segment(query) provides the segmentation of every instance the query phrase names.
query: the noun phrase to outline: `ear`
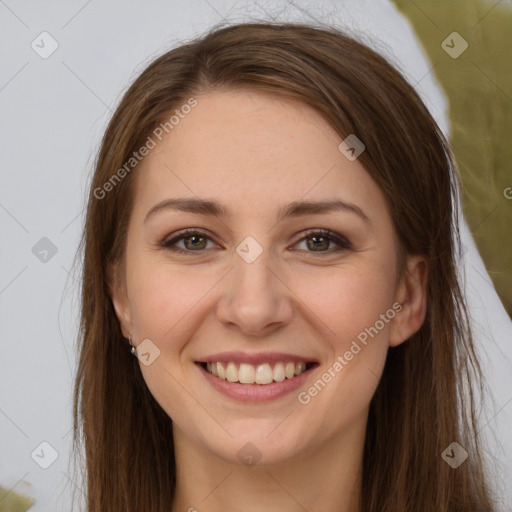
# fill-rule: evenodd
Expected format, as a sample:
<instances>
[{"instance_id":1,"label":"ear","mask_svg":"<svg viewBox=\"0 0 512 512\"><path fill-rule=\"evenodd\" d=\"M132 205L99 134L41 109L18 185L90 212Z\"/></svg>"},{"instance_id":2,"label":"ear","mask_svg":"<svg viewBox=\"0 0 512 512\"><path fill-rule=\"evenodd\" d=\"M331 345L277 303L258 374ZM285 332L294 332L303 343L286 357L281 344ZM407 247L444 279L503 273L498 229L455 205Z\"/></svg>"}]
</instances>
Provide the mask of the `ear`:
<instances>
[{"instance_id":1,"label":"ear","mask_svg":"<svg viewBox=\"0 0 512 512\"><path fill-rule=\"evenodd\" d=\"M120 269L117 263L110 265L108 271L108 285L111 298L121 329L122 333L125 338L131 337L132 333L132 321L130 308L126 290L126 280L120 276Z\"/></svg>"},{"instance_id":2,"label":"ear","mask_svg":"<svg viewBox=\"0 0 512 512\"><path fill-rule=\"evenodd\" d=\"M425 256L415 255L408 255L403 274L395 292L395 301L401 304L402 308L391 321L389 345L393 347L399 345L408 339L420 329L424 322L427 310L427 293L428 261Z\"/></svg>"}]
</instances>

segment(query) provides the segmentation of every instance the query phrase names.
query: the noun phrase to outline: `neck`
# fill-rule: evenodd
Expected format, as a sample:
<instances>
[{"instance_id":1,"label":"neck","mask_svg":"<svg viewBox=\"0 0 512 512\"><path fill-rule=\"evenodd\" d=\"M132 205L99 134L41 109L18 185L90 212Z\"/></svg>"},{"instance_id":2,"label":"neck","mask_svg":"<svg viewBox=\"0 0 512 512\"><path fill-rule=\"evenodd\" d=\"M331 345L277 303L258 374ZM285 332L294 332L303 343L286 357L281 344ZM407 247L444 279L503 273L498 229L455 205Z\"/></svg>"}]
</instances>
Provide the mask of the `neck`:
<instances>
[{"instance_id":1,"label":"neck","mask_svg":"<svg viewBox=\"0 0 512 512\"><path fill-rule=\"evenodd\" d=\"M173 426L177 474L176 479L177 483L172 512L190 512L207 510L211 512L230 510L234 511L257 512L264 510L268 512L321 512L361 512L361 489L362 465L366 417L357 425L351 425L352 433L345 432L316 446L308 453L296 454L293 459L278 464L246 466L227 462L193 441L179 427Z\"/></svg>"}]
</instances>

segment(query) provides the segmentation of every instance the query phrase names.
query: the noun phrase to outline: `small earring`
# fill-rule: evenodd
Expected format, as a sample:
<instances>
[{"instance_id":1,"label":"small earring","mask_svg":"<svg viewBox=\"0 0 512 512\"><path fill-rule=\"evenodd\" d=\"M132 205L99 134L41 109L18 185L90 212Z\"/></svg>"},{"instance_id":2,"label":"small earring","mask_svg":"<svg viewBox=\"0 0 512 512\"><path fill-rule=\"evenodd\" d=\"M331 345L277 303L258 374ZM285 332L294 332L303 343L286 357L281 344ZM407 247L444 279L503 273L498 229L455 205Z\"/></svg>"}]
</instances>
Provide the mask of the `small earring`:
<instances>
[{"instance_id":1,"label":"small earring","mask_svg":"<svg viewBox=\"0 0 512 512\"><path fill-rule=\"evenodd\" d=\"M130 336L129 338L129 343L131 346L131 353L132 355L136 355L136 348L132 345L132 341Z\"/></svg>"}]
</instances>

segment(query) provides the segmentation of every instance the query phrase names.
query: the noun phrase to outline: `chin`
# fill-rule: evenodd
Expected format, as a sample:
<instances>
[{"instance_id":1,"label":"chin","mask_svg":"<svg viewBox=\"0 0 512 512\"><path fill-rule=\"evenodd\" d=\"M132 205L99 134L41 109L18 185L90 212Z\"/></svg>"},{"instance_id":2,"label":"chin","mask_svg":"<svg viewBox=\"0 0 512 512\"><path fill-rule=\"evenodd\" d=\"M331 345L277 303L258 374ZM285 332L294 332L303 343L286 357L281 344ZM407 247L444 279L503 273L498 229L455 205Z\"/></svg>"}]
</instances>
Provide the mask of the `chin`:
<instances>
[{"instance_id":1,"label":"chin","mask_svg":"<svg viewBox=\"0 0 512 512\"><path fill-rule=\"evenodd\" d=\"M303 450L307 435L299 432L284 428L280 430L276 427L284 418L277 420L267 420L262 424L252 419L249 427L245 421L240 423L237 429L225 426L233 437L226 440L225 435L217 444L210 434L205 440L207 449L217 456L230 464L262 467L284 463L297 456Z\"/></svg>"}]
</instances>

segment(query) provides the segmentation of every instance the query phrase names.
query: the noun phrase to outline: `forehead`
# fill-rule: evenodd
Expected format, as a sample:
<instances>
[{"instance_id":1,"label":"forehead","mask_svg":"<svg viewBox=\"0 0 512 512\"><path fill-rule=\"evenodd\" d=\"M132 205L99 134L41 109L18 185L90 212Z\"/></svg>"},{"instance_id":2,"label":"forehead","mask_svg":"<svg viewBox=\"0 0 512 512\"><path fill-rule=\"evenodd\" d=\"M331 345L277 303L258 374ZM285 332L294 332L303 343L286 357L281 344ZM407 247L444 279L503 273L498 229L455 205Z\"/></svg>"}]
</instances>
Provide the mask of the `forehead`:
<instances>
[{"instance_id":1,"label":"forehead","mask_svg":"<svg viewBox=\"0 0 512 512\"><path fill-rule=\"evenodd\" d=\"M342 139L318 113L310 107L296 100L257 91L243 90L210 92L196 97L197 104L143 160L136 173L136 202L148 207L169 197L216 197L235 212L249 207L263 209L299 200L346 199L385 208L381 191L358 160L350 161L341 154L338 147Z\"/></svg>"}]
</instances>

